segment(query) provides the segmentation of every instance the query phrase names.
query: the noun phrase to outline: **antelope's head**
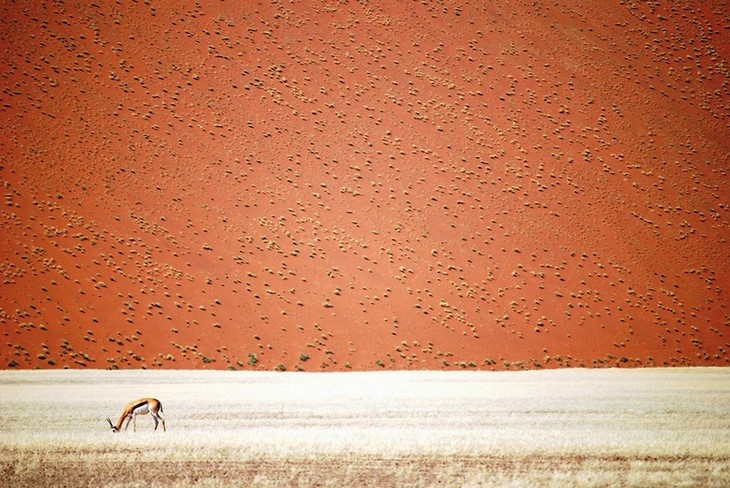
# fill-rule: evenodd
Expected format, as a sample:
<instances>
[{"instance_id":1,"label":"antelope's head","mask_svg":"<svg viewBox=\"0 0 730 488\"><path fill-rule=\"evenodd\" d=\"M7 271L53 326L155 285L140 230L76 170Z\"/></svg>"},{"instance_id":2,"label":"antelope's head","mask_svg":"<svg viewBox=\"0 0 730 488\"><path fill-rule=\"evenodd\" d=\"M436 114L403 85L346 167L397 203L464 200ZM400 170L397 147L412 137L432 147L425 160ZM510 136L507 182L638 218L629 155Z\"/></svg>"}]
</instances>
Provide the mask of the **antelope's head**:
<instances>
[{"instance_id":1,"label":"antelope's head","mask_svg":"<svg viewBox=\"0 0 730 488\"><path fill-rule=\"evenodd\" d=\"M111 428L112 432L116 433L119 431L109 418L108 418L106 419L109 424Z\"/></svg>"}]
</instances>

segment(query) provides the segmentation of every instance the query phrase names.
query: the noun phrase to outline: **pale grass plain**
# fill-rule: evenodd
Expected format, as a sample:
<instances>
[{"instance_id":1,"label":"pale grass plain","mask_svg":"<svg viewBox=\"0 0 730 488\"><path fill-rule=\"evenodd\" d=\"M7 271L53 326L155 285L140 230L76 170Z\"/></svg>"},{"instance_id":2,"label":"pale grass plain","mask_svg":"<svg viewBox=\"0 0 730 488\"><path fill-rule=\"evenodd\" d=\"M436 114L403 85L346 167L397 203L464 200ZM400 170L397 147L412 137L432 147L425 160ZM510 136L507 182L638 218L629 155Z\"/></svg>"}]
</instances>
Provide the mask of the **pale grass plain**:
<instances>
[{"instance_id":1,"label":"pale grass plain","mask_svg":"<svg viewBox=\"0 0 730 488\"><path fill-rule=\"evenodd\" d=\"M684 368L680 369L592 370L562 370L511 372L410 372L278 373L226 371L0 371L0 486L158 486L162 487L287 486L730 486L730 368ZM151 395L162 400L168 429L154 433L150 416L138 417L137 430L112 434L104 418L115 420L128 400Z\"/></svg>"}]
</instances>

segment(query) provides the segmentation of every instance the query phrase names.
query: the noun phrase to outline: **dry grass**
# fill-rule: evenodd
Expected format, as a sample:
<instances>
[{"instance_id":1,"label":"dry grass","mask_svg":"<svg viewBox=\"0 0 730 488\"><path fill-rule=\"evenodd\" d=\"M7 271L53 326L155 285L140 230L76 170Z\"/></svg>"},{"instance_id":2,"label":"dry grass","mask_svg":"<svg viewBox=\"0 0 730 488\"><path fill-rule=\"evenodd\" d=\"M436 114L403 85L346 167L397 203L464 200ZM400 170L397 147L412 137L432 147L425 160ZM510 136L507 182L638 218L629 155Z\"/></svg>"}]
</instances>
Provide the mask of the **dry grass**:
<instances>
[{"instance_id":1,"label":"dry grass","mask_svg":"<svg viewBox=\"0 0 730 488\"><path fill-rule=\"evenodd\" d=\"M502 373L464 372L459 373L401 372L311 374L307 373L92 371L0 372L0 466L3 486L573 486L727 486L730 482L730 424L729 399L730 369L655 369L651 370L572 370ZM152 434L152 419L138 418L138 432L112 434L103 419L117 416L127 401L148 394L162 399L169 431Z\"/></svg>"}]
</instances>

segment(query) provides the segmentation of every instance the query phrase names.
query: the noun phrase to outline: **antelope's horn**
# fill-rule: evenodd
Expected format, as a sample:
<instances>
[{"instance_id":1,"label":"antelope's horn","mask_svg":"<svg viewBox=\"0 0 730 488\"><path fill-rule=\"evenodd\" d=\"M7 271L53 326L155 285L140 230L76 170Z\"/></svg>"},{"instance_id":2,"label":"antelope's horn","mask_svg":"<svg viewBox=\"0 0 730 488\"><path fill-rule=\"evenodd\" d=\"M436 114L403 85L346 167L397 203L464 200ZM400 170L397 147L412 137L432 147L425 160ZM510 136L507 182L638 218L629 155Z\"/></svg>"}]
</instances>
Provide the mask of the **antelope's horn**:
<instances>
[{"instance_id":1,"label":"antelope's horn","mask_svg":"<svg viewBox=\"0 0 730 488\"><path fill-rule=\"evenodd\" d=\"M114 425L110 419L108 418L106 419L109 424L110 425L113 430L115 426Z\"/></svg>"}]
</instances>

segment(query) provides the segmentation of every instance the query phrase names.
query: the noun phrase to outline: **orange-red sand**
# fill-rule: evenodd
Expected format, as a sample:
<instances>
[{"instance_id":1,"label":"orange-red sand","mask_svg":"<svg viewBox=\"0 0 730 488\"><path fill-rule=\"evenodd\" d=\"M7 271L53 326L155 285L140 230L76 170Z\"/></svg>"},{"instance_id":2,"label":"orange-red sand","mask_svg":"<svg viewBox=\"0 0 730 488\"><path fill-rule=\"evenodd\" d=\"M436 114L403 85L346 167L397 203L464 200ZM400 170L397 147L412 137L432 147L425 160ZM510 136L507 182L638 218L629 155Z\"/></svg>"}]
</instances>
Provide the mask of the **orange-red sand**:
<instances>
[{"instance_id":1,"label":"orange-red sand","mask_svg":"<svg viewBox=\"0 0 730 488\"><path fill-rule=\"evenodd\" d=\"M174 0L67 2L20 0L0 4L0 147L1 207L0 368L209 368L319 370L694 366L727 366L730 359L730 273L728 163L730 151L730 17L722 1L672 3L612 1L334 1L194 2Z\"/></svg>"}]
</instances>

